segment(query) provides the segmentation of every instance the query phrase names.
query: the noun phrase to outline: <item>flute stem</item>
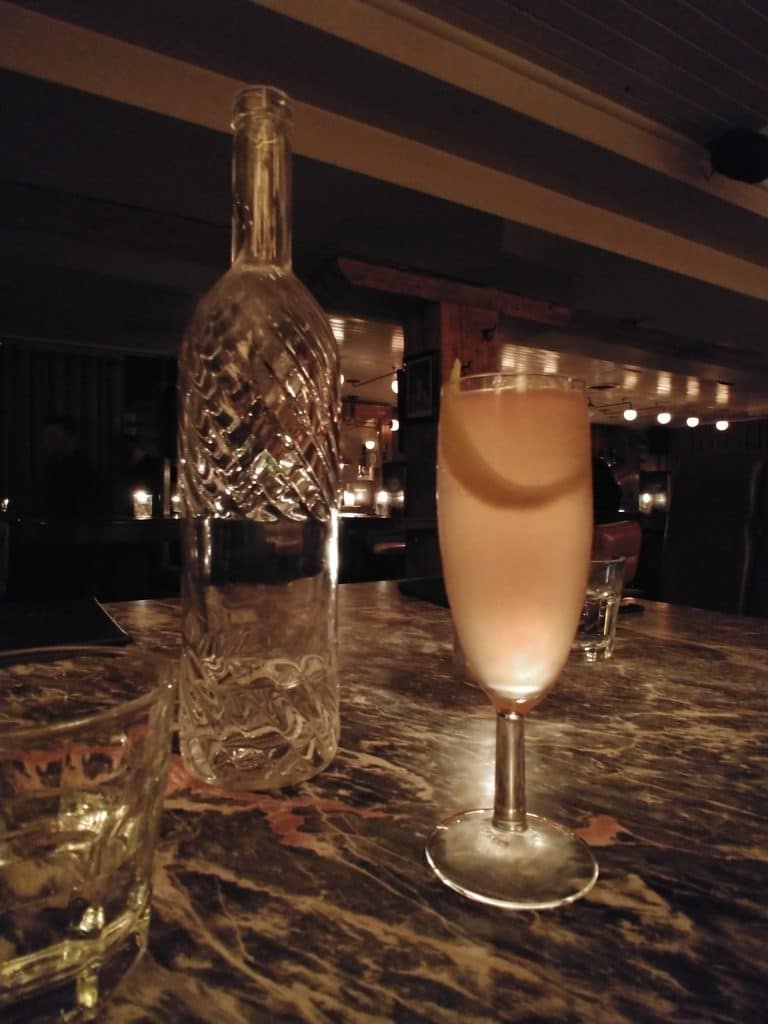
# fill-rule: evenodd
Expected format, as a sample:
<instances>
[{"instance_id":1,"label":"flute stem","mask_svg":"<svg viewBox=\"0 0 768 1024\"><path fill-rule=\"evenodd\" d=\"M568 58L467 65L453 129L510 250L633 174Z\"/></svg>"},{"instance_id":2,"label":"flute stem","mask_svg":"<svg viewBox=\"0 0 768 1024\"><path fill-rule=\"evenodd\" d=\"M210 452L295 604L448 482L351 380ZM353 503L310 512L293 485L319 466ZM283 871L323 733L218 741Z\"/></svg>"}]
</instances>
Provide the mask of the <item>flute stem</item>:
<instances>
[{"instance_id":1,"label":"flute stem","mask_svg":"<svg viewBox=\"0 0 768 1024\"><path fill-rule=\"evenodd\" d=\"M507 832L523 832L527 829L525 791L524 716L511 712L498 712L496 720L496 749L495 792L493 822L494 827Z\"/></svg>"}]
</instances>

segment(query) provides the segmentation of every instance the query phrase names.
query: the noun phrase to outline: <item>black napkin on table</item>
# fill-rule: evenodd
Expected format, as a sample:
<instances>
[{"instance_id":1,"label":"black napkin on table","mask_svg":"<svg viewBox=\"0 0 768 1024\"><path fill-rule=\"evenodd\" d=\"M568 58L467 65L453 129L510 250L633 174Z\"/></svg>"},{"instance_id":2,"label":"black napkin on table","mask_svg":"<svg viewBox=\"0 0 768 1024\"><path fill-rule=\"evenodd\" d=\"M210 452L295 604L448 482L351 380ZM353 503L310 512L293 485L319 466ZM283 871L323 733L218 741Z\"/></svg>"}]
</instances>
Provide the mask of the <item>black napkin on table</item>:
<instances>
[{"instance_id":1,"label":"black napkin on table","mask_svg":"<svg viewBox=\"0 0 768 1024\"><path fill-rule=\"evenodd\" d=\"M26 600L0 602L0 651L52 646L101 645L128 644L131 639L95 598L84 599Z\"/></svg>"}]
</instances>

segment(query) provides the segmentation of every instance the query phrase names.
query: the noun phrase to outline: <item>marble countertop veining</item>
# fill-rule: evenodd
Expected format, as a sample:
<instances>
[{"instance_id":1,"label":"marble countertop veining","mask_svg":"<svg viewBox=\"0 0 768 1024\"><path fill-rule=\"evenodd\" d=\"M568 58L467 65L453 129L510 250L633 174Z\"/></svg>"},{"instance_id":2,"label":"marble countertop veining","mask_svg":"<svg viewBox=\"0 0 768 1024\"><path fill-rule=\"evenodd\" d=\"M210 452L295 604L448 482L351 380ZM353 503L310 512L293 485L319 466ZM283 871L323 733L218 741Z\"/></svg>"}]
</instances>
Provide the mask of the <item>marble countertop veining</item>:
<instances>
[{"instance_id":1,"label":"marble countertop veining","mask_svg":"<svg viewBox=\"0 0 768 1024\"><path fill-rule=\"evenodd\" d=\"M456 810L489 804L492 785L494 715L483 693L463 682L454 660L449 615L444 608L403 596L392 582L343 585L340 589L341 746L333 765L311 782L286 792L232 796L191 783L174 757L156 863L150 950L105 1012L105 1024L252 1024L256 1022L541 1022L627 1024L662 1021L745 1024L765 1019L768 996L768 838L765 781L768 776L768 621L646 603L644 614L620 617L614 660L596 666L570 660L558 685L527 721L528 808L576 828L595 849L602 874L589 896L569 907L543 912L504 912L465 901L434 878L424 861L424 843L434 824ZM139 643L172 653L178 650L179 608L174 600L110 604L108 609Z\"/></svg>"}]
</instances>

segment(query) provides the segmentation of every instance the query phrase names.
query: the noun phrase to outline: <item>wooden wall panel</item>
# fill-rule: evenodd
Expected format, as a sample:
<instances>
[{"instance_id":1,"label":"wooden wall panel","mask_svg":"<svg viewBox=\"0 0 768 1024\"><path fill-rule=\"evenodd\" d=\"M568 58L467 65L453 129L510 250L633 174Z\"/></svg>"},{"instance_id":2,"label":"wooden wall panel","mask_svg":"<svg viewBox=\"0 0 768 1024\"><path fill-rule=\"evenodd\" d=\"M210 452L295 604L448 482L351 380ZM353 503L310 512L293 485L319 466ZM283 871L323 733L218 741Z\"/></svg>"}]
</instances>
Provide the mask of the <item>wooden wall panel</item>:
<instances>
[{"instance_id":1,"label":"wooden wall panel","mask_svg":"<svg viewBox=\"0 0 768 1024\"><path fill-rule=\"evenodd\" d=\"M731 423L728 430L722 432L715 430L711 424L704 424L696 428L682 428L669 431L669 454L672 461L678 465L694 458L731 454L738 455L752 453L768 453L768 420L761 420L738 421Z\"/></svg>"}]
</instances>

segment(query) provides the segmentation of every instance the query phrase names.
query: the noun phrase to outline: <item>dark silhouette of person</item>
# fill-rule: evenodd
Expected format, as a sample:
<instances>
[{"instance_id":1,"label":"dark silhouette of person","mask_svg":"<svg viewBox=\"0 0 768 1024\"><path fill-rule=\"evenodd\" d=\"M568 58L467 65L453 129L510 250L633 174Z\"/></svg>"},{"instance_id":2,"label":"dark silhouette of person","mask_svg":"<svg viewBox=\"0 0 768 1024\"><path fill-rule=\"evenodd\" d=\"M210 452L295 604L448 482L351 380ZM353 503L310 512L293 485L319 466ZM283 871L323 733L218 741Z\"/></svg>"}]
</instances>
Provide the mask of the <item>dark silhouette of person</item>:
<instances>
[{"instance_id":1,"label":"dark silhouette of person","mask_svg":"<svg viewBox=\"0 0 768 1024\"><path fill-rule=\"evenodd\" d=\"M79 446L77 423L68 416L52 416L41 423L39 456L19 508L19 528L27 526L33 531L23 545L16 546L11 537L8 596L26 598L66 598L92 596L95 586L95 548L87 543L88 524L102 514L102 491L97 474Z\"/></svg>"},{"instance_id":2,"label":"dark silhouette of person","mask_svg":"<svg viewBox=\"0 0 768 1024\"><path fill-rule=\"evenodd\" d=\"M593 493L593 517L595 525L618 521L620 517L621 488L615 478L612 470L604 460L597 456L593 456L592 463Z\"/></svg>"},{"instance_id":3,"label":"dark silhouette of person","mask_svg":"<svg viewBox=\"0 0 768 1024\"><path fill-rule=\"evenodd\" d=\"M42 517L52 520L73 520L94 517L100 510L99 488L91 465L79 447L76 425L69 417L59 416L47 419L44 424L42 437L43 449L42 475L39 479L40 513Z\"/></svg>"}]
</instances>

